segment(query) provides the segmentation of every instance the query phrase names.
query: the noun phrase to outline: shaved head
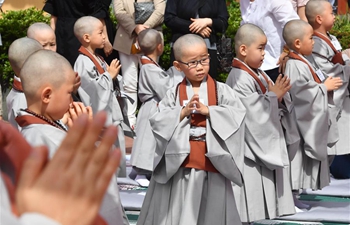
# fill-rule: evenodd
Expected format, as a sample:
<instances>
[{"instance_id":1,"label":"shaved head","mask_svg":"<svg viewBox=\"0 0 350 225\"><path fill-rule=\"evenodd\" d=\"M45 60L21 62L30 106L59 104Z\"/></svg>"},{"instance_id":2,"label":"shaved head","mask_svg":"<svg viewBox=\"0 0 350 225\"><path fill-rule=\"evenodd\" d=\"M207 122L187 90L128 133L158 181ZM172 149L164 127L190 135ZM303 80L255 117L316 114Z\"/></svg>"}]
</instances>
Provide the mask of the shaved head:
<instances>
[{"instance_id":1,"label":"shaved head","mask_svg":"<svg viewBox=\"0 0 350 225\"><path fill-rule=\"evenodd\" d=\"M306 31L309 26L310 28L310 25L306 22L303 20L290 20L285 26L283 30L283 37L288 47L293 50L295 49L294 44L295 40L298 39L302 40L306 34Z\"/></svg>"},{"instance_id":2,"label":"shaved head","mask_svg":"<svg viewBox=\"0 0 350 225\"><path fill-rule=\"evenodd\" d=\"M53 29L47 24L46 23L38 22L29 26L29 28L27 30L27 37L34 39L36 39L36 35L41 32L46 31L52 31L54 33Z\"/></svg>"},{"instance_id":3,"label":"shaved head","mask_svg":"<svg viewBox=\"0 0 350 225\"><path fill-rule=\"evenodd\" d=\"M187 34L182 36L176 40L173 46L173 50L174 54L176 60L181 60L183 55L183 50L193 47L195 45L204 45L206 48L206 44L203 38L198 35L192 34Z\"/></svg>"},{"instance_id":4,"label":"shaved head","mask_svg":"<svg viewBox=\"0 0 350 225\"><path fill-rule=\"evenodd\" d=\"M326 0L310 0L306 5L305 7L305 11L306 17L311 26L314 27L315 25L315 20L317 15L322 15L324 11L327 4L331 4Z\"/></svg>"},{"instance_id":5,"label":"shaved head","mask_svg":"<svg viewBox=\"0 0 350 225\"><path fill-rule=\"evenodd\" d=\"M85 16L80 18L79 18L74 25L74 33L78 40L81 40L85 34L87 34L91 35L94 30L95 30L97 25L102 23L101 22L99 19L91 16Z\"/></svg>"},{"instance_id":6,"label":"shaved head","mask_svg":"<svg viewBox=\"0 0 350 225\"><path fill-rule=\"evenodd\" d=\"M74 77L74 72L69 62L62 56L55 52L48 50L39 50L31 55L26 61L23 66L21 73L21 78L23 89L27 99L32 99L37 97L37 93L44 85L53 87L58 88L65 82L69 75L73 75Z\"/></svg>"},{"instance_id":7,"label":"shaved head","mask_svg":"<svg viewBox=\"0 0 350 225\"><path fill-rule=\"evenodd\" d=\"M250 23L246 24L245 24L240 27L237 32L234 39L235 47L235 52L238 53L239 51L239 47L242 45L250 46L252 43L256 42L258 38L262 36L266 36L262 29L257 26L253 24L248 24Z\"/></svg>"},{"instance_id":8,"label":"shaved head","mask_svg":"<svg viewBox=\"0 0 350 225\"><path fill-rule=\"evenodd\" d=\"M42 45L37 41L33 39L25 37L16 40L10 45L8 53L9 61L12 68L14 72L17 76L20 76L20 72L22 68L24 63L30 55L39 50L42 49Z\"/></svg>"},{"instance_id":9,"label":"shaved head","mask_svg":"<svg viewBox=\"0 0 350 225\"><path fill-rule=\"evenodd\" d=\"M142 51L145 55L148 55L154 52L159 44L162 44L162 38L160 34L157 30L151 29L148 29L141 31L138 36L138 42Z\"/></svg>"}]
</instances>

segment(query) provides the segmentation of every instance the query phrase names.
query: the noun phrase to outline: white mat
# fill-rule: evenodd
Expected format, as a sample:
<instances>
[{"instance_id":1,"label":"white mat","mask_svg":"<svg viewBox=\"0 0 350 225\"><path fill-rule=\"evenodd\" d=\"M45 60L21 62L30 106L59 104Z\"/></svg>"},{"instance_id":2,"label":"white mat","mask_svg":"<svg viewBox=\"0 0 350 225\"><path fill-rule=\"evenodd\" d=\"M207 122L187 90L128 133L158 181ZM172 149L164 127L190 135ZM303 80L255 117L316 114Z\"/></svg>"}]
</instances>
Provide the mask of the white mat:
<instances>
[{"instance_id":1,"label":"white mat","mask_svg":"<svg viewBox=\"0 0 350 225\"><path fill-rule=\"evenodd\" d=\"M331 182L329 186L327 186L321 190L316 191L312 191L311 189L304 190L303 192L304 194L313 195L320 195L335 196L339 196L350 197L350 179L339 180L332 178L331 177Z\"/></svg>"},{"instance_id":2,"label":"white mat","mask_svg":"<svg viewBox=\"0 0 350 225\"><path fill-rule=\"evenodd\" d=\"M331 222L337 222L350 224L350 202L337 202L315 201L307 201L309 202L304 201L305 203L310 205L312 208L307 211L298 213L294 215L281 217L278 219L289 220L298 221Z\"/></svg>"}]
</instances>

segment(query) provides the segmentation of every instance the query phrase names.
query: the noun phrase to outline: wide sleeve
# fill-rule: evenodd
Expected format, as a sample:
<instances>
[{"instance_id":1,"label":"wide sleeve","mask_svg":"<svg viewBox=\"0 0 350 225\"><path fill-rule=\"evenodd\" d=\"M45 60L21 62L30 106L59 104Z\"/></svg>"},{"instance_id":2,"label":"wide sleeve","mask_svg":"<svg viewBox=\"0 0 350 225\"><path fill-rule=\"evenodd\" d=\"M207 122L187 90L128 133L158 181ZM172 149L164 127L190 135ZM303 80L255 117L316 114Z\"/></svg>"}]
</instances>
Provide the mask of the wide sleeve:
<instances>
[{"instance_id":1,"label":"wide sleeve","mask_svg":"<svg viewBox=\"0 0 350 225\"><path fill-rule=\"evenodd\" d=\"M128 34L130 38L131 37L136 26L135 21L133 15L129 14L126 10L122 0L113 0L113 7L116 18L118 22L118 26L122 26Z\"/></svg>"},{"instance_id":2,"label":"wide sleeve","mask_svg":"<svg viewBox=\"0 0 350 225\"><path fill-rule=\"evenodd\" d=\"M240 99L247 110L245 124L246 127L245 136L246 149L245 156L255 162L272 170L277 168L284 167L287 163L285 159L287 155L286 147L281 145L280 139L284 139L280 119L280 111L277 96L272 92L267 92L263 94L257 91L253 78L247 73L239 69L233 68L231 71L227 80L228 85L231 87Z\"/></svg>"},{"instance_id":3,"label":"wide sleeve","mask_svg":"<svg viewBox=\"0 0 350 225\"><path fill-rule=\"evenodd\" d=\"M325 85L316 83L313 79L310 71L304 62L289 59L287 62L285 74L289 74L291 81L291 86L290 93L292 97L295 109L297 126L304 143L303 149L308 157L321 161L327 159L327 145L329 121L328 110L328 100L327 91Z\"/></svg>"},{"instance_id":4,"label":"wide sleeve","mask_svg":"<svg viewBox=\"0 0 350 225\"><path fill-rule=\"evenodd\" d=\"M175 87L167 92L167 94L159 104L158 112L150 118L150 122L153 133L156 140L156 148L154 160L154 168L153 177L159 183L166 183L177 171L190 152L189 135L190 122L189 118L185 118L180 122L180 115L182 108L180 105L176 104L175 93Z\"/></svg>"},{"instance_id":5,"label":"wide sleeve","mask_svg":"<svg viewBox=\"0 0 350 225\"><path fill-rule=\"evenodd\" d=\"M192 22L189 20L180 18L177 13L178 12L177 3L179 1L173 0L167 0L166 5L166 7L164 17L164 22L166 26L170 28L173 32L174 33L178 33L187 34L191 33L189 29L189 25L190 26Z\"/></svg>"},{"instance_id":6,"label":"wide sleeve","mask_svg":"<svg viewBox=\"0 0 350 225\"><path fill-rule=\"evenodd\" d=\"M244 122L246 114L246 110L244 106L231 88L224 84L217 82L218 101L219 105L208 106L210 116L207 120L207 131L206 135L207 153L206 155L218 171L229 180L240 186L242 185L242 179L241 174L243 173L244 157L244 137L245 129Z\"/></svg>"},{"instance_id":7,"label":"wide sleeve","mask_svg":"<svg viewBox=\"0 0 350 225\"><path fill-rule=\"evenodd\" d=\"M164 16L166 4L166 1L164 0L153 0L155 9L151 15L144 24L147 25L151 28L157 27L158 26L162 24L164 20Z\"/></svg>"}]
</instances>

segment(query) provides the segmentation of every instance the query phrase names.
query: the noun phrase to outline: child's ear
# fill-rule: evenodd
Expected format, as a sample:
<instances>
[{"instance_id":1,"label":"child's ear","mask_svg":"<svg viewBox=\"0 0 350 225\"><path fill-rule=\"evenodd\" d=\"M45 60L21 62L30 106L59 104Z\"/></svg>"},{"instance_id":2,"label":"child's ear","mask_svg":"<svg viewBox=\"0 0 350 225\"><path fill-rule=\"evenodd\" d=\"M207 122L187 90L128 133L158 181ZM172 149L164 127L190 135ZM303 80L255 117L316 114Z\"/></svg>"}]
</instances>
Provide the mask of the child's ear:
<instances>
[{"instance_id":1,"label":"child's ear","mask_svg":"<svg viewBox=\"0 0 350 225\"><path fill-rule=\"evenodd\" d=\"M157 50L158 52L162 52L163 50L163 43L162 45L161 43L157 45Z\"/></svg>"},{"instance_id":2,"label":"child's ear","mask_svg":"<svg viewBox=\"0 0 350 225\"><path fill-rule=\"evenodd\" d=\"M84 34L83 36L83 40L87 43L91 42L90 41L90 35L88 34Z\"/></svg>"},{"instance_id":3,"label":"child's ear","mask_svg":"<svg viewBox=\"0 0 350 225\"><path fill-rule=\"evenodd\" d=\"M323 19L321 15L316 15L315 20L316 23L320 25L322 24Z\"/></svg>"},{"instance_id":4,"label":"child's ear","mask_svg":"<svg viewBox=\"0 0 350 225\"><path fill-rule=\"evenodd\" d=\"M301 40L297 38L296 40L295 38L294 45L296 49L300 49L301 47Z\"/></svg>"},{"instance_id":5,"label":"child's ear","mask_svg":"<svg viewBox=\"0 0 350 225\"><path fill-rule=\"evenodd\" d=\"M182 70L180 66L180 63L178 61L174 61L173 64L173 65L177 70L181 72Z\"/></svg>"},{"instance_id":6,"label":"child's ear","mask_svg":"<svg viewBox=\"0 0 350 225\"><path fill-rule=\"evenodd\" d=\"M247 46L243 44L239 46L239 51L240 55L244 56L244 58L247 54Z\"/></svg>"},{"instance_id":7,"label":"child's ear","mask_svg":"<svg viewBox=\"0 0 350 225\"><path fill-rule=\"evenodd\" d=\"M43 89L41 93L41 99L43 103L48 104L50 101L52 93L52 89L51 87L47 87Z\"/></svg>"}]
</instances>

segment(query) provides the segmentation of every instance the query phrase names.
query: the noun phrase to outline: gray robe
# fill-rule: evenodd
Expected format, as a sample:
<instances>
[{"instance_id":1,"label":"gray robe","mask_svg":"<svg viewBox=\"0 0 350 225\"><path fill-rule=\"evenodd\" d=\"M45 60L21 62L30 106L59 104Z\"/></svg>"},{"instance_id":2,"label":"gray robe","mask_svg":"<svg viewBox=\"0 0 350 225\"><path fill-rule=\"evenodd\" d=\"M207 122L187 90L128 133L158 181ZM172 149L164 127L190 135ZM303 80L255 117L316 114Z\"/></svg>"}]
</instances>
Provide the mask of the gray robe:
<instances>
[{"instance_id":1,"label":"gray robe","mask_svg":"<svg viewBox=\"0 0 350 225\"><path fill-rule=\"evenodd\" d=\"M244 126L245 108L229 87L221 83L217 83L218 100L219 106L208 106L211 118L207 118L206 136L207 156L219 173L207 172L207 171L181 167L182 163L187 157L190 151L189 135L190 127L190 118L185 118L179 122L181 108L179 101L179 96L175 96L175 87L169 91L159 105L159 112L152 117L150 121L157 143L154 166L154 171L141 211L137 225L191 225L195 224L208 225L224 225L229 224L236 225L241 224L234 198L231 182L242 185L241 173L243 168L244 134ZM203 81L199 91L199 95L207 106L207 92L206 81ZM194 95L191 85L187 81L187 94L189 99Z\"/></svg>"},{"instance_id":2,"label":"gray robe","mask_svg":"<svg viewBox=\"0 0 350 225\"><path fill-rule=\"evenodd\" d=\"M313 77L309 68L304 62L298 60L288 59L286 66L285 74L290 77L292 87L290 92L295 108L297 125L301 139L300 144L300 149L290 156L291 164L291 180L293 190L310 188L315 189L321 189L330 183L327 155L327 147L333 147L337 139L336 134L332 129L337 131L334 111L335 107L332 103L332 96L328 93L324 84L319 84L315 82Z\"/></svg>"},{"instance_id":3,"label":"gray robe","mask_svg":"<svg viewBox=\"0 0 350 225\"><path fill-rule=\"evenodd\" d=\"M144 170L153 171L153 161L156 143L149 120L150 117L157 112L158 102L164 97L166 93L173 85L173 76L171 76L161 68L154 64L146 64L141 67L139 78L138 96L142 104L137 117L137 125L135 131L136 137L133 143L131 158L131 165Z\"/></svg>"},{"instance_id":4,"label":"gray robe","mask_svg":"<svg viewBox=\"0 0 350 225\"><path fill-rule=\"evenodd\" d=\"M67 133L66 132L51 125L45 124L32 124L22 128L21 132L23 136L28 142L31 146L37 146L46 145L49 150L49 157L52 158L65 137ZM124 213L121 205L120 198L119 194L116 177L113 177L105 194L100 210L100 214L106 221L110 225L115 224L115 221L123 221ZM20 111L18 116L25 115L31 115L25 112ZM125 218L124 220L124 224L129 224Z\"/></svg>"},{"instance_id":5,"label":"gray robe","mask_svg":"<svg viewBox=\"0 0 350 225\"><path fill-rule=\"evenodd\" d=\"M258 83L250 74L243 70L236 68L232 68L226 82L235 92L247 109L245 124L246 125L245 134L245 152L243 176L244 183L242 187L234 186L234 192L238 208L240 209L240 214L242 222L250 222L265 219L269 219L284 215L295 213L289 174L289 161L286 142L284 136L281 121L282 110L286 111L287 117L289 114L288 109L278 102L277 96L272 92L267 92L263 94ZM254 72L262 82L268 91L268 85L262 75ZM288 146L295 146L294 142ZM290 127L287 127L287 134ZM298 142L297 137L294 141Z\"/></svg>"},{"instance_id":6,"label":"gray robe","mask_svg":"<svg viewBox=\"0 0 350 225\"><path fill-rule=\"evenodd\" d=\"M334 148L329 148L328 155L341 155L350 153L350 143L349 139L350 135L350 100L349 87L350 65L350 61L347 56L343 53L343 58L346 64L346 65L337 64L333 64L331 61L334 55L334 51L332 49L325 41L318 37L314 36L315 43L313 49L313 53L311 56L307 57L314 67L320 68L322 72L328 76L339 77L343 80L343 84L338 90L334 91L334 102L337 109L337 113L336 111L338 121L339 139ZM337 40L335 36L331 35L330 36L332 39Z\"/></svg>"},{"instance_id":7,"label":"gray robe","mask_svg":"<svg viewBox=\"0 0 350 225\"><path fill-rule=\"evenodd\" d=\"M88 57L80 53L74 65L74 69L78 74L81 78L81 88L89 95L92 109L95 115L98 111L104 111L107 113L107 117L106 126L113 125L118 126L118 139L115 144L116 146L120 147L123 155L119 173L118 176L125 177L126 175L125 152L125 139L123 129L121 125L123 122L123 117L116 95L113 85L113 81L110 75L107 71L103 74L99 74L92 60ZM102 66L106 69L106 64Z\"/></svg>"},{"instance_id":8,"label":"gray robe","mask_svg":"<svg viewBox=\"0 0 350 225\"><path fill-rule=\"evenodd\" d=\"M20 92L12 88L6 98L6 102L8 113L8 119L9 123L15 127L19 131L21 131L21 127L19 126L15 120L18 114L17 114L20 109L25 109L27 108L27 104L25 96L23 92Z\"/></svg>"}]
</instances>

